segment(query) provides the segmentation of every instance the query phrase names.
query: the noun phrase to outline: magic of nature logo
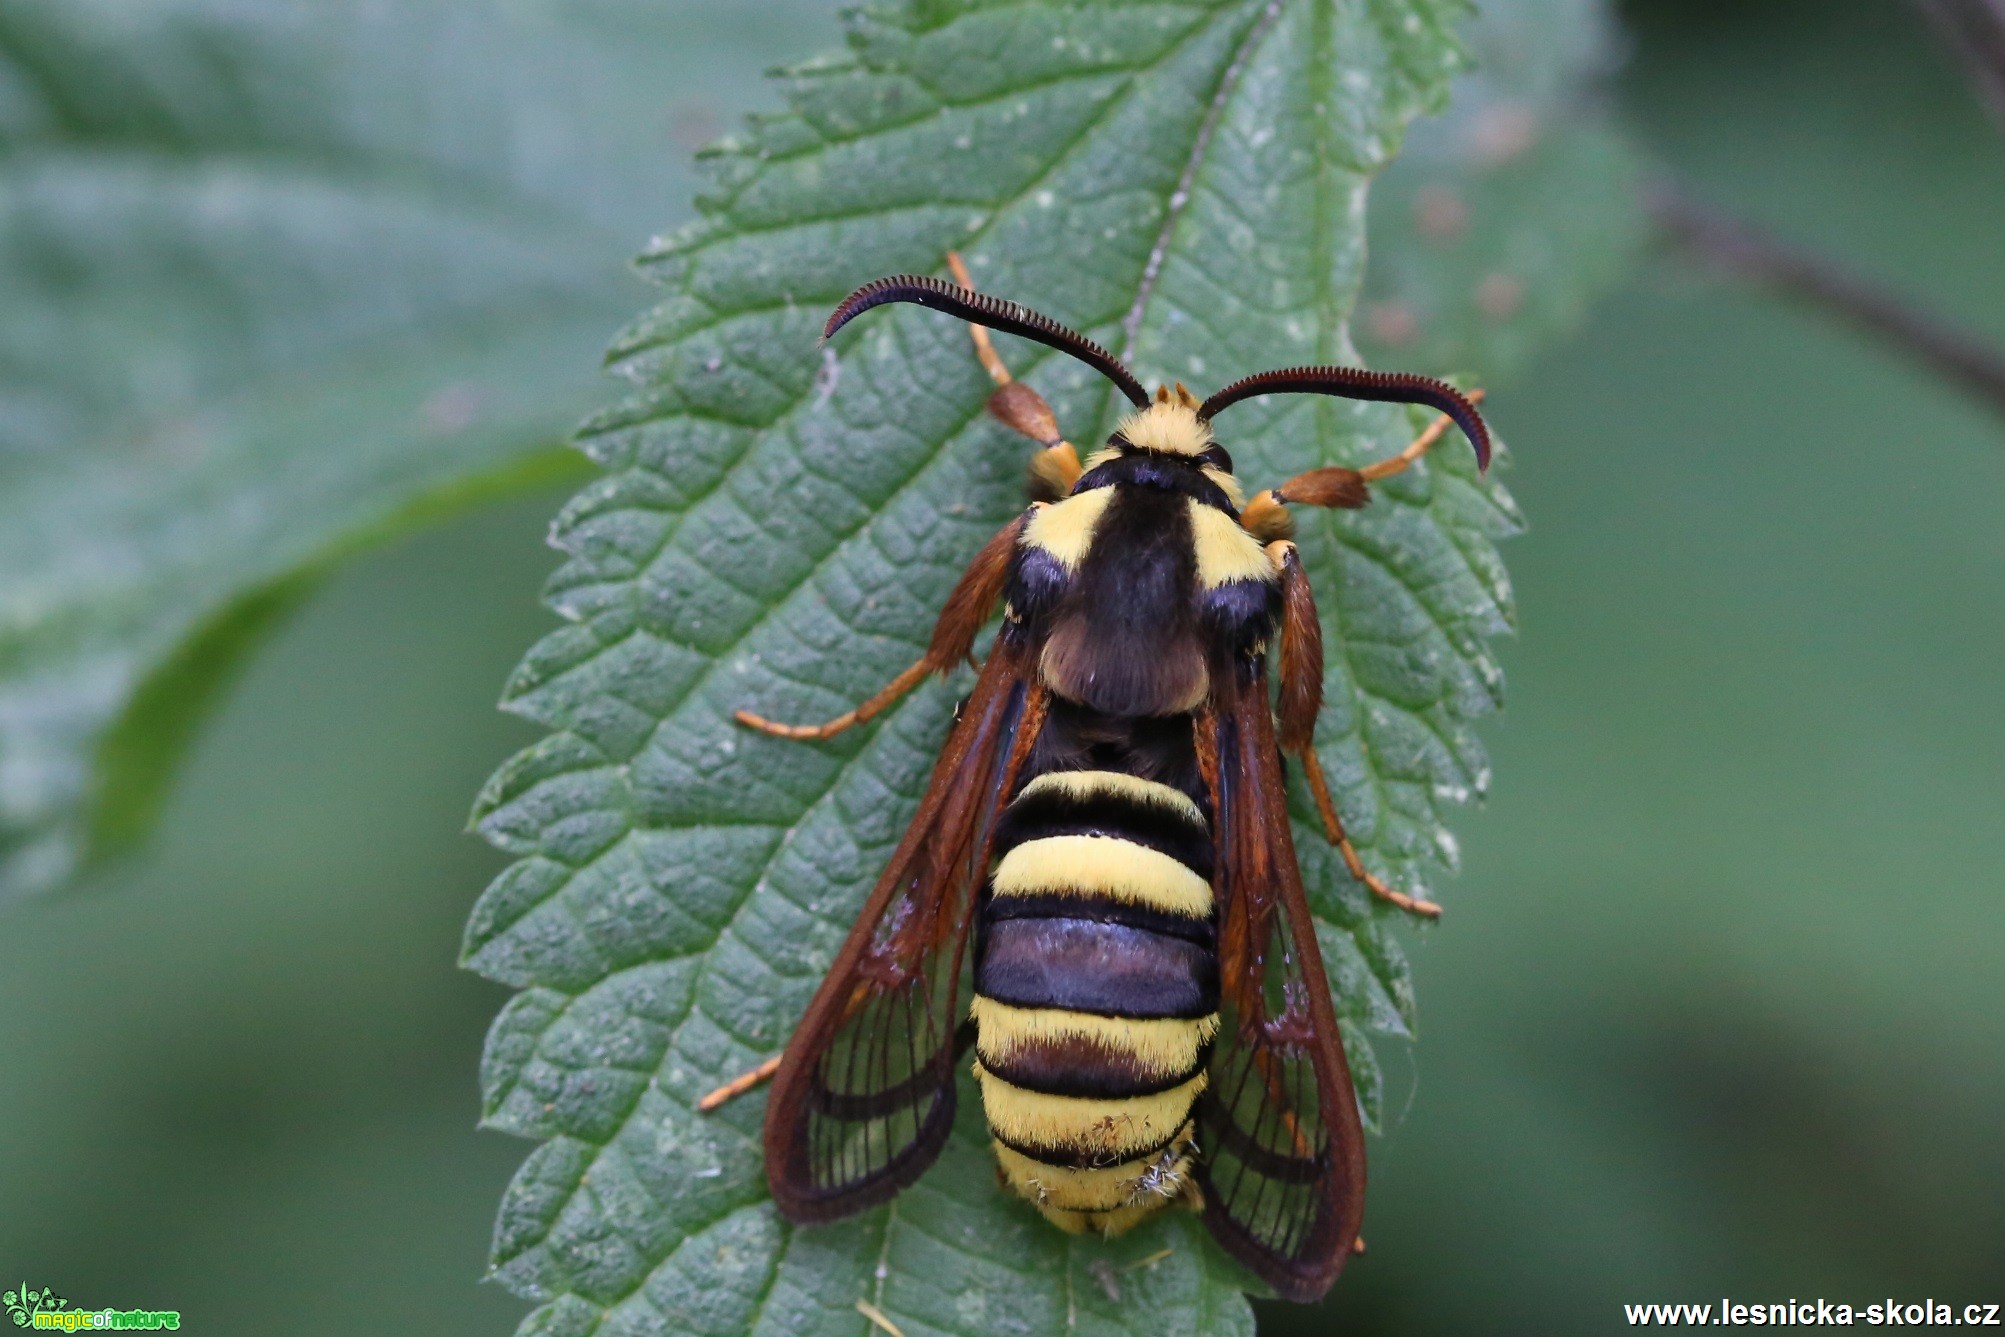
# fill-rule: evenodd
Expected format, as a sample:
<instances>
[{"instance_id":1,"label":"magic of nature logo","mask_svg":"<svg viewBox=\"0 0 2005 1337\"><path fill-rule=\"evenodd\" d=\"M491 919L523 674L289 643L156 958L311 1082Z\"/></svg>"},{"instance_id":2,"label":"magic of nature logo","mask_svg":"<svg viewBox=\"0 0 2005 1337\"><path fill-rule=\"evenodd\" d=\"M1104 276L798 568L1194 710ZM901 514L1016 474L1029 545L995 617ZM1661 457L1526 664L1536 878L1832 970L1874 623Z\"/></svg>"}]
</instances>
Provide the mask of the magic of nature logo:
<instances>
[{"instance_id":1,"label":"magic of nature logo","mask_svg":"<svg viewBox=\"0 0 2005 1337\"><path fill-rule=\"evenodd\" d=\"M16 1327L72 1332L87 1330L179 1330L180 1311L122 1310L111 1309L75 1310L68 1308L69 1301L48 1287L37 1289L23 1284L0 1295L0 1305Z\"/></svg>"}]
</instances>

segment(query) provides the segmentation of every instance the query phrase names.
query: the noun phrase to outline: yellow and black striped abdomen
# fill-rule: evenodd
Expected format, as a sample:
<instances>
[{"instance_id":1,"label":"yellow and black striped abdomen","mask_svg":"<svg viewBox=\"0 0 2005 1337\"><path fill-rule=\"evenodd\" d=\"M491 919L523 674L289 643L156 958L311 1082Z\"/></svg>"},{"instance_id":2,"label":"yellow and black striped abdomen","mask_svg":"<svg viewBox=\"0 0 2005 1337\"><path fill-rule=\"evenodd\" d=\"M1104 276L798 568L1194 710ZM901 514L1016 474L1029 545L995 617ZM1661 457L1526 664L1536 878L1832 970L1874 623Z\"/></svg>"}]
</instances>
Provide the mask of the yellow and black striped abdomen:
<instances>
[{"instance_id":1,"label":"yellow and black striped abdomen","mask_svg":"<svg viewBox=\"0 0 2005 1337\"><path fill-rule=\"evenodd\" d=\"M1030 782L1010 805L997 834L998 858L980 915L975 974L976 1074L1005 1181L1067 1230L1115 1233L1184 1193L1190 1165L1193 1105L1202 1090L1218 1000L1210 831L1197 805L1177 788L1110 769L1047 773Z\"/></svg>"}]
</instances>

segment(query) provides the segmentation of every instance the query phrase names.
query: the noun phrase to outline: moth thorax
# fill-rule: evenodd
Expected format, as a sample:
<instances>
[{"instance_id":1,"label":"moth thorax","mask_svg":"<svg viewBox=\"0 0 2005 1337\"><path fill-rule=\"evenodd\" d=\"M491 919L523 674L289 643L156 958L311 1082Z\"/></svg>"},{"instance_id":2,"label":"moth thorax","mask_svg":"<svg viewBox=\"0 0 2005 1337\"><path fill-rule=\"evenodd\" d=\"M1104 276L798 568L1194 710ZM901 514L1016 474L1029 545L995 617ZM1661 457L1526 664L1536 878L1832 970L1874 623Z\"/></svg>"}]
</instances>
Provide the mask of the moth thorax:
<instances>
[{"instance_id":1,"label":"moth thorax","mask_svg":"<svg viewBox=\"0 0 2005 1337\"><path fill-rule=\"evenodd\" d=\"M1176 455L1197 456L1213 442L1210 426L1197 417L1198 401L1179 383L1175 388L1159 388L1153 403L1125 417L1117 430L1130 444L1143 450Z\"/></svg>"}]
</instances>

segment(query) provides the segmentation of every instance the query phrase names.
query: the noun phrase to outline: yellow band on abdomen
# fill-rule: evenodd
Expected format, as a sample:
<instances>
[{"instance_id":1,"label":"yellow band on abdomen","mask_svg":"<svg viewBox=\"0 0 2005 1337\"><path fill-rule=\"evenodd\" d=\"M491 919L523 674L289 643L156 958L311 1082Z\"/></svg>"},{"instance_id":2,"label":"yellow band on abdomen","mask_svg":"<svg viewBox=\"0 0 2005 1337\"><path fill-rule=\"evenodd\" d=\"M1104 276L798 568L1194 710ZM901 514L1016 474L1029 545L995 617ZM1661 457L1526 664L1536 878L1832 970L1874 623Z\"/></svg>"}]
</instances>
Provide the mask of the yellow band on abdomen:
<instances>
[{"instance_id":1,"label":"yellow band on abdomen","mask_svg":"<svg viewBox=\"0 0 2005 1337\"><path fill-rule=\"evenodd\" d=\"M1209 883L1174 858L1130 841L1105 836L1069 835L1034 839L1011 850L1000 860L992 879L992 891L997 896L1059 895L1100 896L1192 918L1206 918L1212 913L1213 899Z\"/></svg>"},{"instance_id":2,"label":"yellow band on abdomen","mask_svg":"<svg viewBox=\"0 0 2005 1337\"><path fill-rule=\"evenodd\" d=\"M1120 797L1171 809L1198 826L1205 826L1202 813L1195 802L1182 791L1161 783L1119 771L1080 770L1049 772L1039 776L1024 787L1016 802L1045 793L1056 792L1077 801L1087 801L1104 796Z\"/></svg>"},{"instance_id":3,"label":"yellow band on abdomen","mask_svg":"<svg viewBox=\"0 0 2005 1337\"><path fill-rule=\"evenodd\" d=\"M1188 1121L1194 1101L1204 1089L1208 1078L1202 1072L1181 1085L1154 1095L1109 1099L1050 1095L1024 1090L992 1074L977 1061L974 1068L989 1125L998 1137L1018 1147L1047 1148L1112 1164L1144 1154L1164 1144Z\"/></svg>"}]
</instances>

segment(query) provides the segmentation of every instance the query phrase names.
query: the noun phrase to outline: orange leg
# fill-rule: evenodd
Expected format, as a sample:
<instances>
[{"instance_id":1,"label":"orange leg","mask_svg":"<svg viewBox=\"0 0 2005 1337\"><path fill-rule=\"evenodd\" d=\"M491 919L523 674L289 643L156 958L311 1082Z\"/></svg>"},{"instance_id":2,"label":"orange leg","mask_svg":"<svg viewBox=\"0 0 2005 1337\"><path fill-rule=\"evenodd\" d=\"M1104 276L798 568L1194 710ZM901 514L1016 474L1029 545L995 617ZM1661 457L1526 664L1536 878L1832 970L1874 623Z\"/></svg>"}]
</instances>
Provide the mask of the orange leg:
<instances>
[{"instance_id":1,"label":"orange leg","mask_svg":"<svg viewBox=\"0 0 2005 1337\"><path fill-rule=\"evenodd\" d=\"M1440 440L1453 420L1442 414L1396 455L1357 470L1342 466L1324 466L1298 475L1277 487L1257 493L1242 512L1241 524L1264 542L1289 537L1293 531L1293 521L1285 509L1288 503L1347 509L1360 509L1370 503L1368 484L1402 472ZM1484 393L1477 389L1468 396L1472 402L1481 402Z\"/></svg>"},{"instance_id":2,"label":"orange leg","mask_svg":"<svg viewBox=\"0 0 2005 1337\"><path fill-rule=\"evenodd\" d=\"M945 673L971 656L974 639L999 598L1019 540L1030 514L1026 511L997 533L979 552L949 596L925 654L899 674L887 686L854 709L820 725L792 725L773 722L750 710L735 710L734 717L740 724L780 738L823 740L879 715L933 672Z\"/></svg>"},{"instance_id":3,"label":"orange leg","mask_svg":"<svg viewBox=\"0 0 2005 1337\"><path fill-rule=\"evenodd\" d=\"M734 719L741 724L773 736L805 740L820 740L829 738L878 715L917 685L936 667L929 656L917 661L899 674L882 690L855 708L820 725L797 725L775 722L748 710L741 709L734 712Z\"/></svg>"},{"instance_id":4,"label":"orange leg","mask_svg":"<svg viewBox=\"0 0 2005 1337\"><path fill-rule=\"evenodd\" d=\"M1430 901L1414 898L1393 889L1366 868L1349 839L1336 809L1318 756L1312 746L1301 752L1307 779L1328 838L1338 851L1352 877L1367 887L1371 893L1407 912L1430 919L1438 919L1442 912L1441 907Z\"/></svg>"},{"instance_id":5,"label":"orange leg","mask_svg":"<svg viewBox=\"0 0 2005 1337\"><path fill-rule=\"evenodd\" d=\"M737 1097L750 1091L772 1078L780 1065L781 1056L776 1055L753 1069L726 1083L705 1095L697 1103L696 1108L699 1112L708 1113Z\"/></svg>"},{"instance_id":6,"label":"orange leg","mask_svg":"<svg viewBox=\"0 0 2005 1337\"><path fill-rule=\"evenodd\" d=\"M993 347L988 330L983 326L971 324L970 329L979 360L998 387L1013 384L1013 377ZM957 283L971 292L976 291L959 252L950 250L947 254L948 265Z\"/></svg>"},{"instance_id":7,"label":"orange leg","mask_svg":"<svg viewBox=\"0 0 2005 1337\"><path fill-rule=\"evenodd\" d=\"M1062 438L1054 414L1042 396L1029 386L1016 381L993 346L988 330L984 326L969 324L978 358L998 388L991 396L986 407L994 418L1045 447L1031 462L1032 474L1043 489L1055 497L1066 495L1083 471L1076 449ZM962 287L974 292L974 286L958 251L949 251L946 258L951 272Z\"/></svg>"},{"instance_id":8,"label":"orange leg","mask_svg":"<svg viewBox=\"0 0 2005 1337\"><path fill-rule=\"evenodd\" d=\"M1364 467L1359 471L1365 482L1374 482L1403 471L1441 439L1452 421L1445 413L1436 419L1412 442L1395 456ZM1467 394L1470 403L1481 404L1485 393L1482 389L1476 389Z\"/></svg>"},{"instance_id":9,"label":"orange leg","mask_svg":"<svg viewBox=\"0 0 2005 1337\"><path fill-rule=\"evenodd\" d=\"M903 1331L873 1303L859 1299L855 1303L856 1310L874 1326L890 1337L905 1337Z\"/></svg>"}]
</instances>

